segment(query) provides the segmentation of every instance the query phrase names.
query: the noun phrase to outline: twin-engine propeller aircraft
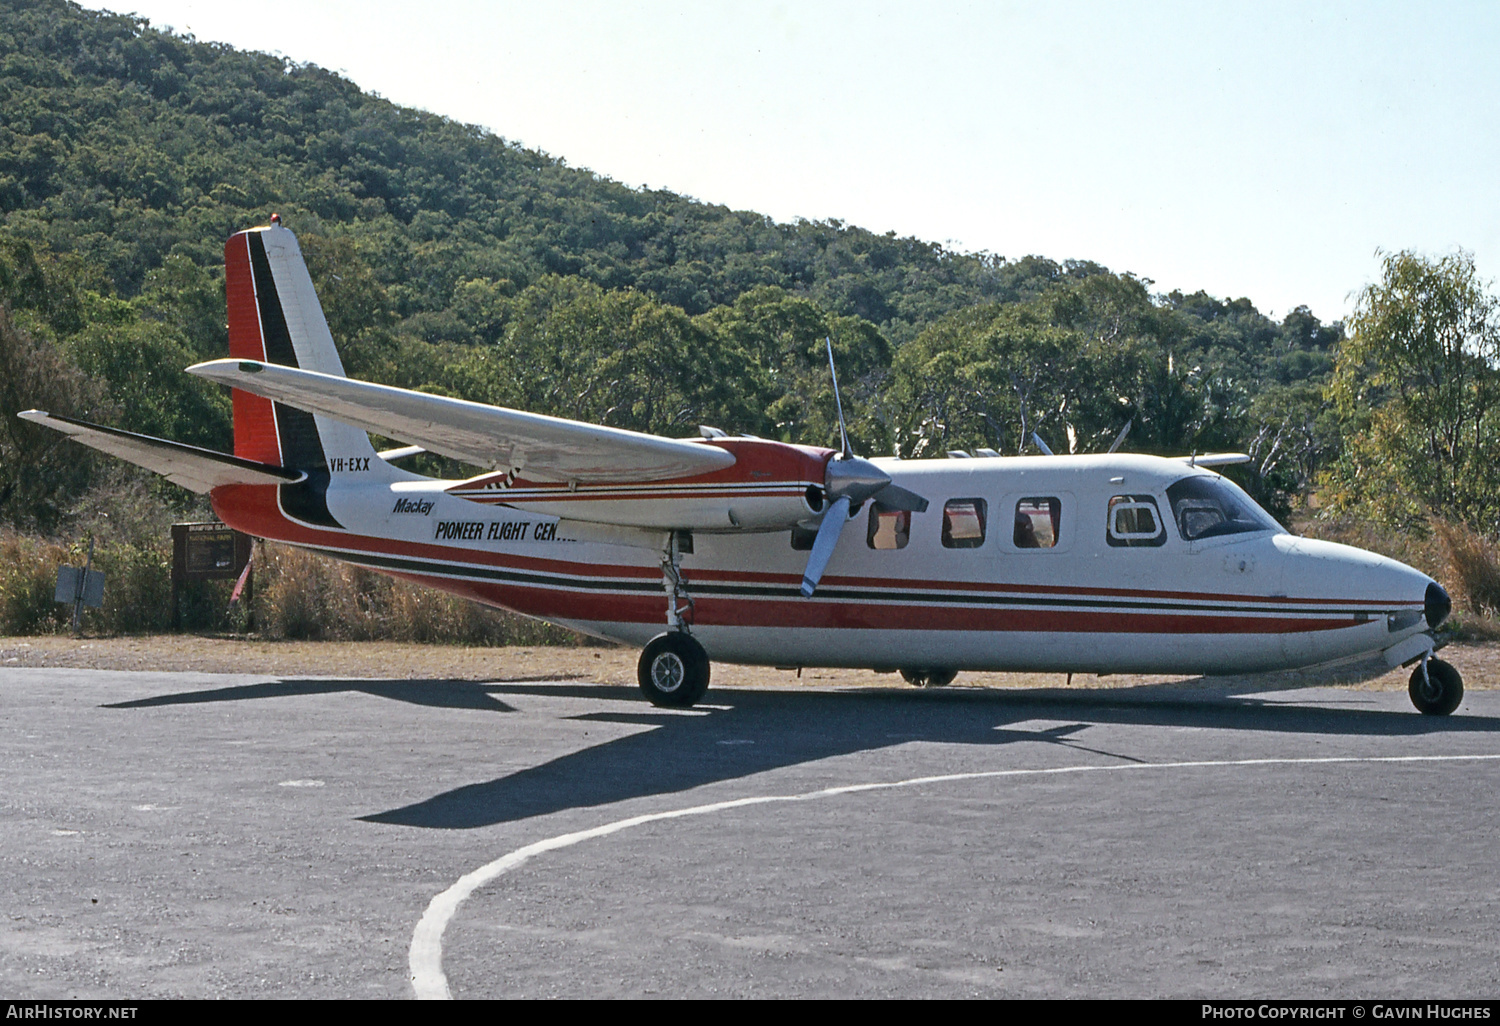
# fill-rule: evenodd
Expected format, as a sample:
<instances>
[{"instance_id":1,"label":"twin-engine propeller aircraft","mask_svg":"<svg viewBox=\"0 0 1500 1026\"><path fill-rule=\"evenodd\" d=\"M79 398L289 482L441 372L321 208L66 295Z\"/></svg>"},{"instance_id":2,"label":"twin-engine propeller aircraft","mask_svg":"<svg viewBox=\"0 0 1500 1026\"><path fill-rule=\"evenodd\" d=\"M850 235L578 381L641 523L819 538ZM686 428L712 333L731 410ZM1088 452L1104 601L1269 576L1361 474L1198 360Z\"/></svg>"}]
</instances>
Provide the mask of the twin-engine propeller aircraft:
<instances>
[{"instance_id":1,"label":"twin-engine propeller aircraft","mask_svg":"<svg viewBox=\"0 0 1500 1026\"><path fill-rule=\"evenodd\" d=\"M1219 674L1279 670L1381 655L1390 666L1414 664L1409 695L1422 713L1449 714L1463 698L1460 674L1435 657L1433 632L1450 613L1450 598L1433 579L1381 555L1290 535L1233 483L1208 468L1247 457L1165 458L1126 454L866 460L843 451L702 431L703 438L667 438L405 390L346 378L294 235L273 216L272 224L235 234L225 248L230 357L186 369L233 388L234 456L35 411L20 415L209 496L224 522L239 529L618 642L642 646L638 683L653 704L688 707L704 696L712 662L898 670L913 684L944 685L962 670ZM424 449L490 470L466 481L432 479L401 469L395 461ZM367 432L407 442L403 448L376 453Z\"/></svg>"}]
</instances>

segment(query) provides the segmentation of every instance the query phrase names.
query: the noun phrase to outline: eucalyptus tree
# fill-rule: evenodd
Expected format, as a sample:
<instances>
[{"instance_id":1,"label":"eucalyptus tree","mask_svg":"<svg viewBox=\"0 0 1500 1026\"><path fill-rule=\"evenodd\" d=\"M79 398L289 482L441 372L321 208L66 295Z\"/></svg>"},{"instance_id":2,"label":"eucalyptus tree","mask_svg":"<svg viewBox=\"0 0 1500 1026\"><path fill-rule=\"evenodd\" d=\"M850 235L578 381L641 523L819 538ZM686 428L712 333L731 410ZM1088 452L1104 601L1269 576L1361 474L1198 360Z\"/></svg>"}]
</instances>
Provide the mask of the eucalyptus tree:
<instances>
[{"instance_id":1,"label":"eucalyptus tree","mask_svg":"<svg viewBox=\"0 0 1500 1026\"><path fill-rule=\"evenodd\" d=\"M1471 254L1461 251L1435 259L1404 251L1384 256L1381 280L1362 289L1350 324L1351 334L1340 347L1330 395L1346 422L1344 455L1327 478L1336 509L1360 508L1390 522L1410 526L1432 517L1461 521L1490 536L1500 533L1500 334L1496 298L1478 274Z\"/></svg>"}]
</instances>

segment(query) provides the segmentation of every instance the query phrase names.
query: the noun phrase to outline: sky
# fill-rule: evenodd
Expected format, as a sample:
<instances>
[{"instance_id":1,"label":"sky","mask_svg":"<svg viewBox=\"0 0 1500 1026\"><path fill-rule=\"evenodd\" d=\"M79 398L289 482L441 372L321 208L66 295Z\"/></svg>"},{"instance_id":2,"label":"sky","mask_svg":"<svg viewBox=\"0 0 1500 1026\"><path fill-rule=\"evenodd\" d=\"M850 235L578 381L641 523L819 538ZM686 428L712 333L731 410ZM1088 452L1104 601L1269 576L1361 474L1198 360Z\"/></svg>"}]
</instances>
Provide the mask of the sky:
<instances>
[{"instance_id":1,"label":"sky","mask_svg":"<svg viewBox=\"0 0 1500 1026\"><path fill-rule=\"evenodd\" d=\"M468 122L630 186L648 185L780 219L831 219L971 251L1091 260L1150 279L1157 292L1204 290L1223 299L1244 296L1277 317L1302 304L1327 322L1346 316L1359 289L1380 276L1379 251L1472 252L1483 278L1500 277L1500 59L1500 3L1131 2L840 3L433 0L264 0L234 5L198 0L140 0L115 8L187 34L329 68L394 102Z\"/></svg>"}]
</instances>

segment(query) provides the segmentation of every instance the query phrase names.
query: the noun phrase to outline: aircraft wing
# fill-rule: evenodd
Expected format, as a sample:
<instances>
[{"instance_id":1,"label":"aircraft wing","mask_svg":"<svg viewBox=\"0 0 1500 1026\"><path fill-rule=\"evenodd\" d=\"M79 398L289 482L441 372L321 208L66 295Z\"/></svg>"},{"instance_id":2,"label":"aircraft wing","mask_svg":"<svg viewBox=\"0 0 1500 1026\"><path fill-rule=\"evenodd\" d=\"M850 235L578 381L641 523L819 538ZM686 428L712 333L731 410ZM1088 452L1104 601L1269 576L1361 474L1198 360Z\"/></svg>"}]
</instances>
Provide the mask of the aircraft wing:
<instances>
[{"instance_id":1,"label":"aircraft wing","mask_svg":"<svg viewBox=\"0 0 1500 1026\"><path fill-rule=\"evenodd\" d=\"M187 372L279 402L483 467L522 470L528 479L540 481L614 482L655 481L703 474L734 465L734 455L714 446L514 410L257 361L222 359L187 367Z\"/></svg>"},{"instance_id":2,"label":"aircraft wing","mask_svg":"<svg viewBox=\"0 0 1500 1026\"><path fill-rule=\"evenodd\" d=\"M29 410L17 414L20 418L58 431L81 443L162 475L173 482L195 492L206 493L217 486L231 484L287 484L302 480L306 474L182 443L124 431L37 410Z\"/></svg>"}]
</instances>

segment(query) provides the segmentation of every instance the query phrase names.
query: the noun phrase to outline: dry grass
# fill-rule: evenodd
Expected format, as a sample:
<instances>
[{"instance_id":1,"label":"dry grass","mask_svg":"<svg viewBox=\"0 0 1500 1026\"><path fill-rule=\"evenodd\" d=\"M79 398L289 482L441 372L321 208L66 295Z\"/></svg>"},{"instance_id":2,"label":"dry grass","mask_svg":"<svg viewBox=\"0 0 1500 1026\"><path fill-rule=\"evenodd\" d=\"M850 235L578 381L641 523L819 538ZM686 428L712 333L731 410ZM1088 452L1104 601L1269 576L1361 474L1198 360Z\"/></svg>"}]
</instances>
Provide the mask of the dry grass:
<instances>
[{"instance_id":1,"label":"dry grass","mask_svg":"<svg viewBox=\"0 0 1500 1026\"><path fill-rule=\"evenodd\" d=\"M570 630L485 606L284 545L264 542L255 548L256 591L253 608L255 632L269 639L415 642L486 646L509 645L577 645L583 639Z\"/></svg>"},{"instance_id":2,"label":"dry grass","mask_svg":"<svg viewBox=\"0 0 1500 1026\"><path fill-rule=\"evenodd\" d=\"M0 629L9 634L53 633L65 626L58 616L60 608L53 600L58 567L67 561L67 548L59 543L8 531L0 534Z\"/></svg>"},{"instance_id":3,"label":"dry grass","mask_svg":"<svg viewBox=\"0 0 1500 1026\"><path fill-rule=\"evenodd\" d=\"M243 633L252 624L257 634L269 639L367 641L379 640L484 646L507 645L578 645L582 639L572 631L397 580L284 545L263 542L255 550L253 610L229 609L230 581L189 582L182 597L183 624L190 629ZM97 533L93 567L106 575L104 607L84 612L85 631L92 634L133 634L161 632L172 624L171 554L164 530L123 532L115 525L131 519L121 515ZM71 608L52 601L60 565L84 566L88 546L82 535L64 541L4 530L0 535L0 635L47 635L69 631Z\"/></svg>"},{"instance_id":4,"label":"dry grass","mask_svg":"<svg viewBox=\"0 0 1500 1026\"><path fill-rule=\"evenodd\" d=\"M1465 525L1434 521L1433 529L1445 552L1449 577L1458 599L1474 614L1493 615L1500 612L1500 561L1494 543L1484 538Z\"/></svg>"}]
</instances>

